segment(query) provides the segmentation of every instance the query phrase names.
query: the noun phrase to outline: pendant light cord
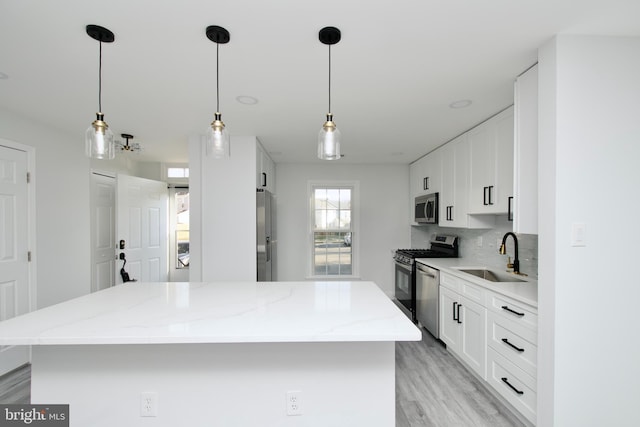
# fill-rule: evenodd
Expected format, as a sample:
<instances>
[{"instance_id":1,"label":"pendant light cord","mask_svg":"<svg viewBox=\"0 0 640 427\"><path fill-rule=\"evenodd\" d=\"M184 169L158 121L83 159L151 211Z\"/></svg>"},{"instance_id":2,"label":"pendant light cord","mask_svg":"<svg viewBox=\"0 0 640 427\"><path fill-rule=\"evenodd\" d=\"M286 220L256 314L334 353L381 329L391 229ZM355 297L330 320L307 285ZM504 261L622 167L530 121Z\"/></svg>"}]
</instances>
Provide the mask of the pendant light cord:
<instances>
[{"instance_id":1,"label":"pendant light cord","mask_svg":"<svg viewBox=\"0 0 640 427\"><path fill-rule=\"evenodd\" d=\"M329 75L328 84L328 109L328 113L331 114L331 46L329 43L329 59L328 64L329 68L328 77Z\"/></svg>"},{"instance_id":2,"label":"pendant light cord","mask_svg":"<svg viewBox=\"0 0 640 427\"><path fill-rule=\"evenodd\" d=\"M100 40L99 45L99 91L98 95L99 101L99 106L98 110L101 114L102 113L101 100L101 95L102 89L101 91L102 73L102 43Z\"/></svg>"},{"instance_id":3,"label":"pendant light cord","mask_svg":"<svg viewBox=\"0 0 640 427\"><path fill-rule=\"evenodd\" d=\"M220 113L219 104L219 43L216 43L216 112Z\"/></svg>"}]
</instances>

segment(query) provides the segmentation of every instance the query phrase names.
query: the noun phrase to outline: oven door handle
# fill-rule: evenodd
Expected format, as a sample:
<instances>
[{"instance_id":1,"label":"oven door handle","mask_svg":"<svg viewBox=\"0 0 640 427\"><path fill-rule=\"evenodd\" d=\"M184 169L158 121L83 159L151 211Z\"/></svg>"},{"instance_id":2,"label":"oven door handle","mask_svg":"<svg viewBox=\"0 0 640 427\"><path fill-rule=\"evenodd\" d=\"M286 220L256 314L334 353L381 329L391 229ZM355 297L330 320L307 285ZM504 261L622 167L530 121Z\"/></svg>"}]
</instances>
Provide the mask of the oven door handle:
<instances>
[{"instance_id":1,"label":"oven door handle","mask_svg":"<svg viewBox=\"0 0 640 427\"><path fill-rule=\"evenodd\" d=\"M408 265L401 263L397 261L394 261L396 266L401 268L404 270L405 270L410 273L412 272L412 269L410 265Z\"/></svg>"}]
</instances>

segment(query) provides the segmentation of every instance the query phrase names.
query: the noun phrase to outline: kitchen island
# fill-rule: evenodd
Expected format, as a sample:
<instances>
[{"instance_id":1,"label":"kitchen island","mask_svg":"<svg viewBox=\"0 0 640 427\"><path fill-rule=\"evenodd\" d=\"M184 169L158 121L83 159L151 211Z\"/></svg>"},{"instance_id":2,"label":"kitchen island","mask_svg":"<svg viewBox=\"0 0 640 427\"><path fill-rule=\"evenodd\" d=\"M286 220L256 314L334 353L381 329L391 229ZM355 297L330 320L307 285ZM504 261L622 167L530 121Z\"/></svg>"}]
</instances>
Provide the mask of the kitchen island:
<instances>
[{"instance_id":1,"label":"kitchen island","mask_svg":"<svg viewBox=\"0 0 640 427\"><path fill-rule=\"evenodd\" d=\"M70 404L71 426L174 426L179 425L208 426L298 425L313 426L395 426L395 341L421 340L420 332L373 282L322 282L128 283L39 310L0 323L0 345L32 345L32 404Z\"/></svg>"}]
</instances>

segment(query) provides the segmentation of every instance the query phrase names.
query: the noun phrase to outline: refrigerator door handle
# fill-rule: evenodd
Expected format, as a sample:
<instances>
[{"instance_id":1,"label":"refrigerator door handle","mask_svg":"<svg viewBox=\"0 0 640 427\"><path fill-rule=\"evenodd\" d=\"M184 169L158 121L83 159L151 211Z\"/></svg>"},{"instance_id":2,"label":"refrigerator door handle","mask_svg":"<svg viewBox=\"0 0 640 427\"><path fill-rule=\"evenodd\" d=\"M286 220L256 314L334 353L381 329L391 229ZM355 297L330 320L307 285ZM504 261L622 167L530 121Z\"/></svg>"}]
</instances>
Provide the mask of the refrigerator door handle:
<instances>
[{"instance_id":1,"label":"refrigerator door handle","mask_svg":"<svg viewBox=\"0 0 640 427\"><path fill-rule=\"evenodd\" d=\"M268 263L271 259L271 247L270 236L266 236L266 243L265 247L266 253L266 260Z\"/></svg>"}]
</instances>

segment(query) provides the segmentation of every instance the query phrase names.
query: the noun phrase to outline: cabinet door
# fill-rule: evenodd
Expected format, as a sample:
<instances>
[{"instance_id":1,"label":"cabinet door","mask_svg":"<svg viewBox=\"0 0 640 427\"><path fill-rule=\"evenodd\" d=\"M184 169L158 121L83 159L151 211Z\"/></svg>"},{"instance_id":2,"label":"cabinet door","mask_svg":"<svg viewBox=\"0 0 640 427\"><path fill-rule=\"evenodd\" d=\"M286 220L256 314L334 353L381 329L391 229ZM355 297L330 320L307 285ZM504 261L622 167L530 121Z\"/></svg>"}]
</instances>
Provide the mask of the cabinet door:
<instances>
[{"instance_id":1,"label":"cabinet door","mask_svg":"<svg viewBox=\"0 0 640 427\"><path fill-rule=\"evenodd\" d=\"M514 133L514 122L513 107L496 116L495 122L495 169L494 188L492 192L492 205L490 210L495 213L507 213L508 209L509 197L513 196L513 155Z\"/></svg>"},{"instance_id":2,"label":"cabinet door","mask_svg":"<svg viewBox=\"0 0 640 427\"><path fill-rule=\"evenodd\" d=\"M514 103L514 164L513 217L513 231L517 233L538 234L537 224L538 220L538 103L538 70L536 65L516 79L514 91L515 96Z\"/></svg>"},{"instance_id":3,"label":"cabinet door","mask_svg":"<svg viewBox=\"0 0 640 427\"><path fill-rule=\"evenodd\" d=\"M440 191L441 175L440 155L439 150L433 152L415 162L410 165L410 190L413 197L420 195L435 193Z\"/></svg>"},{"instance_id":4,"label":"cabinet door","mask_svg":"<svg viewBox=\"0 0 640 427\"><path fill-rule=\"evenodd\" d=\"M455 157L455 151L453 141L451 141L438 150L441 152L441 190L439 196L439 226L444 227L452 227L454 211L456 210L455 201L456 194Z\"/></svg>"},{"instance_id":5,"label":"cabinet door","mask_svg":"<svg viewBox=\"0 0 640 427\"><path fill-rule=\"evenodd\" d=\"M475 128L468 132L468 137L470 148L471 161L470 166L469 211L471 213L486 213L489 209L489 195L490 187L494 185L495 167L495 150L494 125L490 120L479 125Z\"/></svg>"},{"instance_id":6,"label":"cabinet door","mask_svg":"<svg viewBox=\"0 0 640 427\"><path fill-rule=\"evenodd\" d=\"M413 222L413 205L414 201L413 198L420 194L423 194L423 178L426 160L427 158L423 157L410 165L410 188L412 220Z\"/></svg>"},{"instance_id":7,"label":"cabinet door","mask_svg":"<svg viewBox=\"0 0 640 427\"><path fill-rule=\"evenodd\" d=\"M256 188L262 188L274 193L275 191L275 165L262 146L258 143L256 147Z\"/></svg>"},{"instance_id":8,"label":"cabinet door","mask_svg":"<svg viewBox=\"0 0 640 427\"><path fill-rule=\"evenodd\" d=\"M457 317L457 307L461 297L456 293L440 285L440 332L439 330L440 339L449 347L456 352L460 345L460 325L456 319Z\"/></svg>"},{"instance_id":9,"label":"cabinet door","mask_svg":"<svg viewBox=\"0 0 640 427\"><path fill-rule=\"evenodd\" d=\"M471 171L469 197L469 212L475 214L506 214L508 209L508 198L512 195L513 179L513 108L509 108L469 131L468 135L470 146Z\"/></svg>"},{"instance_id":10,"label":"cabinet door","mask_svg":"<svg viewBox=\"0 0 640 427\"><path fill-rule=\"evenodd\" d=\"M485 307L464 297L461 302L462 306L460 317L461 325L460 354L461 358L479 375L484 379L486 379L486 315L486 311Z\"/></svg>"}]
</instances>

